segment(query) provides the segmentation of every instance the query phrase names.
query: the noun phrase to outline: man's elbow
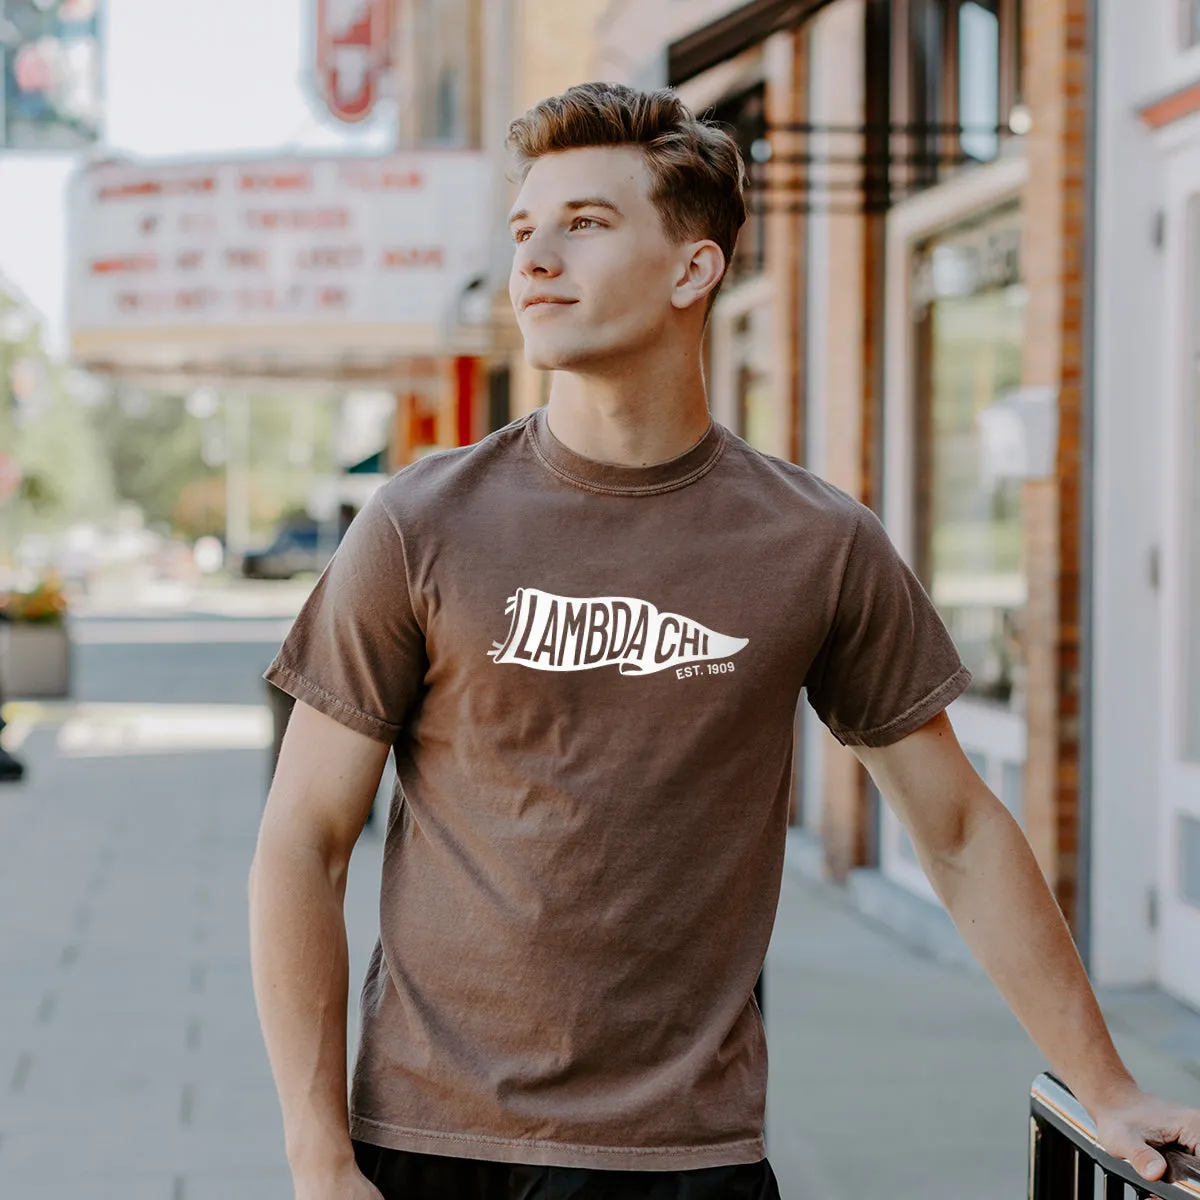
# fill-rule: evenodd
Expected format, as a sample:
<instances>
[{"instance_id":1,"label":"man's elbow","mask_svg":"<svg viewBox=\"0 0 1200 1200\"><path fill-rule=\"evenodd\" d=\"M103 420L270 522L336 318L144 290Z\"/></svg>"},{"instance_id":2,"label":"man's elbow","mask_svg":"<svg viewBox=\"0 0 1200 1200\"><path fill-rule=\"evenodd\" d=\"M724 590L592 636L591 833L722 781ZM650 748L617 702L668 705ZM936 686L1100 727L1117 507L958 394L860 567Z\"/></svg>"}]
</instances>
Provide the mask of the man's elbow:
<instances>
[{"instance_id":1,"label":"man's elbow","mask_svg":"<svg viewBox=\"0 0 1200 1200\"><path fill-rule=\"evenodd\" d=\"M346 882L353 845L345 845L344 840L333 831L319 827L318 823L291 820L284 824L271 820L269 812L265 815L249 870L247 884L251 905L264 887L269 888L284 880L291 886L319 887L325 882L340 895Z\"/></svg>"},{"instance_id":2,"label":"man's elbow","mask_svg":"<svg viewBox=\"0 0 1200 1200\"><path fill-rule=\"evenodd\" d=\"M923 838L927 857L932 862L945 865L953 870L961 866L981 840L989 836L997 830L1015 824L1008 810L982 780L978 779L966 787L956 803L947 805L943 820Z\"/></svg>"}]
</instances>

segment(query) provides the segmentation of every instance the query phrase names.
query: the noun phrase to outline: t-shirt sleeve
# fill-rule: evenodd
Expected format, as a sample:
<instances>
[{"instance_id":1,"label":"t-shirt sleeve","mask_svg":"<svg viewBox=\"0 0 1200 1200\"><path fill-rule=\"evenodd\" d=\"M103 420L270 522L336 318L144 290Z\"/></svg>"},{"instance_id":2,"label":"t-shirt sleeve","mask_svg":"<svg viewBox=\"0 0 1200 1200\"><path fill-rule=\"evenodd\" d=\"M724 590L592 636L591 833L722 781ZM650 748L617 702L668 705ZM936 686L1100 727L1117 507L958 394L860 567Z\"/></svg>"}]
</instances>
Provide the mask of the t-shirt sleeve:
<instances>
[{"instance_id":1,"label":"t-shirt sleeve","mask_svg":"<svg viewBox=\"0 0 1200 1200\"><path fill-rule=\"evenodd\" d=\"M929 596L895 548L875 513L862 505L846 559L832 624L805 680L809 703L841 744L880 747L895 743L924 725L966 690L971 677Z\"/></svg>"},{"instance_id":2,"label":"t-shirt sleeve","mask_svg":"<svg viewBox=\"0 0 1200 1200\"><path fill-rule=\"evenodd\" d=\"M421 688L426 670L425 641L411 602L402 537L377 492L355 518L263 677L278 688L364 735L389 744L397 739Z\"/></svg>"}]
</instances>

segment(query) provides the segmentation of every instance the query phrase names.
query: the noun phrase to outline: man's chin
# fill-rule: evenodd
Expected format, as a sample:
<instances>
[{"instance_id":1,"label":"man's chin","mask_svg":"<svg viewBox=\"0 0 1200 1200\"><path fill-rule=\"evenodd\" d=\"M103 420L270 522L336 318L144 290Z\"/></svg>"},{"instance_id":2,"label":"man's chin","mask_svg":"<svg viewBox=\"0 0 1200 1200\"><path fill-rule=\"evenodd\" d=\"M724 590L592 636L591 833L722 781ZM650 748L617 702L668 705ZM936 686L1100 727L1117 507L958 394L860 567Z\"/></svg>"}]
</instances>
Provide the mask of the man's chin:
<instances>
[{"instance_id":1,"label":"man's chin","mask_svg":"<svg viewBox=\"0 0 1200 1200\"><path fill-rule=\"evenodd\" d=\"M525 357L529 366L535 369L551 371L556 370L569 370L574 366L587 362L590 356L582 347L549 346L542 344L532 343L526 339L525 346Z\"/></svg>"}]
</instances>

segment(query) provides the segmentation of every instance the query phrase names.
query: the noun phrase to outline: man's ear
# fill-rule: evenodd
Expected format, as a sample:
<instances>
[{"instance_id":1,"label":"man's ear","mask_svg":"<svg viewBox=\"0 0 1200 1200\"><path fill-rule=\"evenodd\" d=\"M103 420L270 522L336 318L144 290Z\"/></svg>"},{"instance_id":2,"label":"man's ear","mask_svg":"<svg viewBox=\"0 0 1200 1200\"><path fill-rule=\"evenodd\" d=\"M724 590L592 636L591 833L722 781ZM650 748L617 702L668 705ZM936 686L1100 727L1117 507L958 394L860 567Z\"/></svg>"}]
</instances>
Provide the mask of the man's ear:
<instances>
[{"instance_id":1,"label":"man's ear","mask_svg":"<svg viewBox=\"0 0 1200 1200\"><path fill-rule=\"evenodd\" d=\"M687 309L699 303L703 304L722 279L726 268L725 257L721 249L714 241L707 240L687 245L689 256L685 261L683 270L677 280L672 296L672 305L677 309Z\"/></svg>"}]
</instances>

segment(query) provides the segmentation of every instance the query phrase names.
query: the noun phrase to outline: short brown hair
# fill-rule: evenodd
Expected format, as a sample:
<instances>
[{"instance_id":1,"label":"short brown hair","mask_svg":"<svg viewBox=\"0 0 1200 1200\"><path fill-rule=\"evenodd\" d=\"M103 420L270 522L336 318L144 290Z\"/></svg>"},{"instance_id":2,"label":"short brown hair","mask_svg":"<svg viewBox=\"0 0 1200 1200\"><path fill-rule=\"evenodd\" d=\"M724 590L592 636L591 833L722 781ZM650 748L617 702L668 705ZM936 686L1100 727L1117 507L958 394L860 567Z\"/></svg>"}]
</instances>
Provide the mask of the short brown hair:
<instances>
[{"instance_id":1,"label":"short brown hair","mask_svg":"<svg viewBox=\"0 0 1200 1200\"><path fill-rule=\"evenodd\" d=\"M744 162L733 138L717 125L697 118L675 92L665 88L647 92L616 83L592 82L571 87L560 95L543 100L509 125L507 144L522 180L536 160L551 153L587 147L636 145L642 149L652 181L650 198L659 213L668 237L677 242L708 237L722 249L728 270L740 228L746 219Z\"/></svg>"}]
</instances>

